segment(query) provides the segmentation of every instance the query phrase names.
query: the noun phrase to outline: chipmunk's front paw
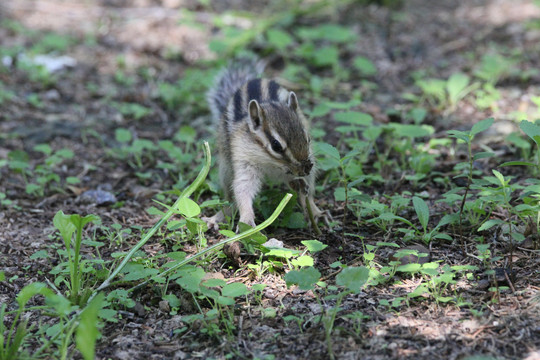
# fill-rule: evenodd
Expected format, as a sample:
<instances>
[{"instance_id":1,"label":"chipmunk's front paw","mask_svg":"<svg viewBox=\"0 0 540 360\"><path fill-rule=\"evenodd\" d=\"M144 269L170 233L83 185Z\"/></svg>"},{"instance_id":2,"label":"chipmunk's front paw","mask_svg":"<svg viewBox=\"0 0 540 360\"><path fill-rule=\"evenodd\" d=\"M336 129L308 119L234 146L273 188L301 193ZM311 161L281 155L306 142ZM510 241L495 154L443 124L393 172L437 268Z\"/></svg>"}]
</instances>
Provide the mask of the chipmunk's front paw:
<instances>
[{"instance_id":1,"label":"chipmunk's front paw","mask_svg":"<svg viewBox=\"0 0 540 360\"><path fill-rule=\"evenodd\" d=\"M329 227L331 221L332 223L333 219L329 210L323 210L319 209L312 201L311 206L312 210L315 221L323 220L325 224Z\"/></svg>"}]
</instances>

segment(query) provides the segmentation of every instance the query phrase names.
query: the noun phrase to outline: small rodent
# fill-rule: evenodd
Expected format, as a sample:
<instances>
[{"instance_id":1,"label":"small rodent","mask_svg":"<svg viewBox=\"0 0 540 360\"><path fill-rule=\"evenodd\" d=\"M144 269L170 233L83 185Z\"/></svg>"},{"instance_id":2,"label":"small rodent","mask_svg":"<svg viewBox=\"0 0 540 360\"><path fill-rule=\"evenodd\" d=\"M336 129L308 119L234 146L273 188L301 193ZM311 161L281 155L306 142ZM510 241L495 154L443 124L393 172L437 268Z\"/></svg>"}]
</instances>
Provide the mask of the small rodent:
<instances>
[{"instance_id":1,"label":"small rodent","mask_svg":"<svg viewBox=\"0 0 540 360\"><path fill-rule=\"evenodd\" d=\"M240 214L240 221L255 227L255 216L253 208L253 200L260 190L264 180L268 178L289 184L298 194L298 200L306 213L306 197L315 218L322 217L325 213L316 206L313 199L315 175L314 166L315 161L312 150L308 123L300 108L296 94L280 86L277 81L260 77L264 69L264 63L251 59L240 59L223 69L216 78L215 84L208 93L207 97L214 121L218 123L217 141L219 156L218 161L221 185L228 201L234 200ZM224 212L220 211L212 217L205 219L210 227L218 228L218 223L225 220Z\"/></svg>"}]
</instances>

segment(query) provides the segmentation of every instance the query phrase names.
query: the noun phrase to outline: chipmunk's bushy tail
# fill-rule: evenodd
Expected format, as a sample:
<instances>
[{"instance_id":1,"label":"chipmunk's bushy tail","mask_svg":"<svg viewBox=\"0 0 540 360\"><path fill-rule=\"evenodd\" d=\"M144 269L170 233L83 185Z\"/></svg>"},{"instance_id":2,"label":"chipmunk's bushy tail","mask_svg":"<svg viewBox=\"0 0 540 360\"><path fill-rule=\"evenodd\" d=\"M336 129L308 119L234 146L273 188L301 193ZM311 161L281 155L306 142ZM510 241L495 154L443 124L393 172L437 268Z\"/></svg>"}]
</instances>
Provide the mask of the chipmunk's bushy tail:
<instances>
[{"instance_id":1,"label":"chipmunk's bushy tail","mask_svg":"<svg viewBox=\"0 0 540 360\"><path fill-rule=\"evenodd\" d=\"M264 70L266 63L260 60L253 58L241 58L232 62L217 75L214 84L208 92L207 97L214 121L218 122L220 118L224 113L230 100L238 89L243 85L250 80L260 77Z\"/></svg>"}]
</instances>

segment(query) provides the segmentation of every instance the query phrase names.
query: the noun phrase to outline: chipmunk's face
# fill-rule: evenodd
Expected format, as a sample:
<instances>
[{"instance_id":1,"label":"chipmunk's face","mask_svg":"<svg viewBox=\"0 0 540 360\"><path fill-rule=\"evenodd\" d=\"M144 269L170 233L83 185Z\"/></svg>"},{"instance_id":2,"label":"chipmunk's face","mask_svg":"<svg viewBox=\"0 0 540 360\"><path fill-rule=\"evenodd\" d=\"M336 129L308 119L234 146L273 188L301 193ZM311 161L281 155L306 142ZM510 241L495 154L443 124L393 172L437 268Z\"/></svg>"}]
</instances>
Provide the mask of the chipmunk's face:
<instances>
[{"instance_id":1,"label":"chipmunk's face","mask_svg":"<svg viewBox=\"0 0 540 360\"><path fill-rule=\"evenodd\" d=\"M248 124L249 130L254 136L257 141L268 157L268 161L277 166L287 173L294 176L303 177L310 174L314 165L311 151L310 140L306 127L303 122L296 96L292 91L286 104L272 102L260 104L255 100L250 101L248 107Z\"/></svg>"}]
</instances>

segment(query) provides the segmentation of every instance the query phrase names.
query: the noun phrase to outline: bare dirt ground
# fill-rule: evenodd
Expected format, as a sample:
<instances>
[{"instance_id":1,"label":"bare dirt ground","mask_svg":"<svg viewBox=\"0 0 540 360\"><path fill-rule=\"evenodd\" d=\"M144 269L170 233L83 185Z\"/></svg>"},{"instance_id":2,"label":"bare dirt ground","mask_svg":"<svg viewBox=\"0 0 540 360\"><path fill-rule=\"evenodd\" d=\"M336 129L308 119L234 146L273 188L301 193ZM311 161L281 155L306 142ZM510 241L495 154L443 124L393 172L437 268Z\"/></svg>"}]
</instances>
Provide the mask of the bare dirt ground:
<instances>
[{"instance_id":1,"label":"bare dirt ground","mask_svg":"<svg viewBox=\"0 0 540 360\"><path fill-rule=\"evenodd\" d=\"M65 53L76 60L76 64L62 73L52 88L31 82L20 70L0 73L2 83L16 95L0 107L0 159L6 158L9 151L20 149L31 152L34 145L47 142L53 149L70 148L76 156L63 170L62 176L78 176L83 182L64 191L37 198L27 196L21 176L0 168L0 190L17 203L17 207L0 207L0 267L12 281L0 283L0 302L12 304L15 296L25 284L50 278L48 271L58 263L56 258L29 259L36 251L46 249L52 257L52 217L58 212L100 215L104 224L150 227L156 221L145 212L156 193L171 188L173 181L163 170L145 169L155 175L141 184L132 168L113 162L104 150L113 144L115 128L130 128L142 138L157 140L168 139L185 123L200 129L199 138L209 137L207 111L190 120L177 115L155 100L155 80L177 81L196 62L215 57L207 46L213 30L207 12L197 1L168 0L158 1L69 1L19 0L0 3L0 19L16 19L29 29L71 34L78 41ZM464 301L475 305L487 304L475 317L468 308L417 300L390 311L379 306L379 301L404 296L422 281L421 277L403 278L399 285L383 284L347 298L342 305L344 313L360 310L368 317L357 331L338 318L333 338L335 353L339 359L460 359L477 354L500 359L540 359L540 323L538 255L533 249L520 248L513 254L514 276L510 291L502 293L498 302L489 302L495 295L475 282L457 284L455 290ZM406 1L401 17L387 33L388 11L374 7L351 7L337 15L340 23L355 25L359 30L357 51L371 59L377 67L378 90L363 100L361 107L381 123L390 121L387 108L405 106L400 93L415 90L408 76L412 71L429 68L441 70L436 76L445 77L467 65L466 53L481 54L495 44L523 52L522 72L540 67L540 30L527 29L524 22L540 16L540 9L530 1L495 0L453 1L414 1ZM106 323L98 344L97 359L264 358L273 354L278 359L328 359L322 326L315 321L321 310L311 293L287 288L279 275L267 275L255 282L268 284L261 302L277 311L276 317L263 317L261 307L240 306L237 313L238 329L233 338L207 336L196 326L179 336L172 333L182 326L182 311L191 312L188 306L172 317L160 304L159 293L136 293L137 307L125 310L117 323ZM514 77L501 84L502 97L496 113L476 110L472 104L464 103L448 118L436 113L429 115L438 135L451 128L468 129L473 123L493 114L498 122L482 142L508 155L499 138L517 128L510 114L520 111L533 114L530 94L538 95L539 73L522 82ZM317 267L333 282L331 265L336 259L353 264L363 251L361 242L343 234L354 228L344 224L342 233L323 232L319 240L331 246L316 257ZM480 264L474 257L462 254L458 244L436 243L430 248L431 259L452 265ZM81 191L106 186L124 203L122 207L98 206L77 201ZM135 122L106 104L110 99L142 103L154 112ZM135 84L120 86L114 79L119 54L125 60L125 71L129 73L144 65L151 69L149 80L134 72ZM249 271L219 265L224 259L216 259L216 271L226 279L255 283ZM275 230L290 248L314 236L307 231ZM28 45L25 35L0 27L0 46ZM339 220L344 205L335 202L331 195L320 195L318 201ZM180 7L192 9L200 26L195 28L181 23ZM367 245L386 240L373 227L362 230ZM37 109L23 100L30 93L37 93L42 105ZM284 315L303 315L303 327L283 320ZM409 186L397 181L388 186L397 193ZM157 243L144 248L150 254L165 245ZM389 251L380 252L377 261L388 262ZM241 9L244 1L229 1L226 5ZM383 189L364 189L368 194L385 193ZM84 42L89 33L98 40L94 43ZM338 100L347 100L347 85ZM504 255L505 243L495 245ZM101 140L90 134L89 129L101 135ZM437 187L427 189L436 198ZM249 5L249 9L262 5L257 1ZM441 162L439 169L451 166ZM219 240L209 235L210 243Z\"/></svg>"}]
</instances>

